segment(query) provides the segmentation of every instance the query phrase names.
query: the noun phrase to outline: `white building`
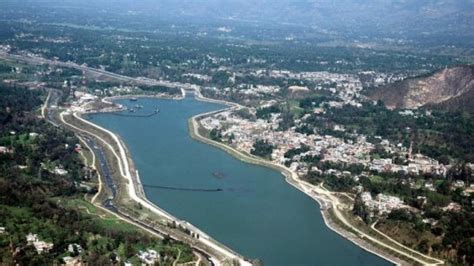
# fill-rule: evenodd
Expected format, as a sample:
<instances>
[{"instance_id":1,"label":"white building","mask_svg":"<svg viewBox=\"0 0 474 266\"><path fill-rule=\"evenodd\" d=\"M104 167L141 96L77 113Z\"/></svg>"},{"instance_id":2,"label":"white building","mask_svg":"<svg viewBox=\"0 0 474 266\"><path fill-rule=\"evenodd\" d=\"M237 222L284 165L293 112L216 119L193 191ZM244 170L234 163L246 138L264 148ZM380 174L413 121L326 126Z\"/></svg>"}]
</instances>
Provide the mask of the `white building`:
<instances>
[{"instance_id":1,"label":"white building","mask_svg":"<svg viewBox=\"0 0 474 266\"><path fill-rule=\"evenodd\" d=\"M64 169L57 167L56 167L53 172L58 175L63 176L68 174L68 171Z\"/></svg>"},{"instance_id":2,"label":"white building","mask_svg":"<svg viewBox=\"0 0 474 266\"><path fill-rule=\"evenodd\" d=\"M362 202L368 207L371 212L376 213L380 215L389 214L393 210L403 208L405 207L404 202L398 197L381 194L378 194L374 200L369 192L361 192L361 198Z\"/></svg>"},{"instance_id":3,"label":"white building","mask_svg":"<svg viewBox=\"0 0 474 266\"><path fill-rule=\"evenodd\" d=\"M29 233L26 237L26 239L28 243L28 245L33 245L35 248L38 254L40 254L44 252L48 252L53 248L54 244L39 240L38 235L36 234Z\"/></svg>"},{"instance_id":4,"label":"white building","mask_svg":"<svg viewBox=\"0 0 474 266\"><path fill-rule=\"evenodd\" d=\"M83 248L78 244L74 244L76 243L72 244L69 244L68 247L68 251L71 253L75 253L76 250L78 254L79 252L79 254L83 252Z\"/></svg>"},{"instance_id":5,"label":"white building","mask_svg":"<svg viewBox=\"0 0 474 266\"><path fill-rule=\"evenodd\" d=\"M139 253L137 255L141 261L141 262L146 264L149 265L154 265L160 258L158 252L152 249L148 249L147 251L139 251Z\"/></svg>"}]
</instances>

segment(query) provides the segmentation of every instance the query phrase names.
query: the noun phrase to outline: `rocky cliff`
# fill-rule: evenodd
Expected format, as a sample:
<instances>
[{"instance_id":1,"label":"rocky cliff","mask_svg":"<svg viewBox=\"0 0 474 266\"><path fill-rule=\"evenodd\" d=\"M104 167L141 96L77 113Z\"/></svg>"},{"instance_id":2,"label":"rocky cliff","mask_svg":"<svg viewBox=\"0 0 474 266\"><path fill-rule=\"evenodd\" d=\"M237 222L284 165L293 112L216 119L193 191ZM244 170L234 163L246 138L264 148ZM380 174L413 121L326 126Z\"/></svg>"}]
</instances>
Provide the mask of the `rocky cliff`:
<instances>
[{"instance_id":1,"label":"rocky cliff","mask_svg":"<svg viewBox=\"0 0 474 266\"><path fill-rule=\"evenodd\" d=\"M429 76L408 79L398 82L377 88L369 92L369 97L375 100L381 100L390 108L403 108L414 109L423 106L428 106L432 108L440 108L452 111L459 110L464 110L474 114L474 66L460 66L441 70Z\"/></svg>"}]
</instances>

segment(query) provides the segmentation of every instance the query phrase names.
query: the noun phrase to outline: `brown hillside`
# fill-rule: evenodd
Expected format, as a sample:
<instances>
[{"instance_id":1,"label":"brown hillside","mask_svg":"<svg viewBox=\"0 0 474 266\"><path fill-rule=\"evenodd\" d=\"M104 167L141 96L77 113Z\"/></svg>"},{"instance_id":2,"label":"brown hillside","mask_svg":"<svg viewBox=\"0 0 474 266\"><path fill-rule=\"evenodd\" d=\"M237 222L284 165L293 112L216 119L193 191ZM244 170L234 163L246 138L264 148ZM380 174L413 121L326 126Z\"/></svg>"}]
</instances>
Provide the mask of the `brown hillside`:
<instances>
[{"instance_id":1,"label":"brown hillside","mask_svg":"<svg viewBox=\"0 0 474 266\"><path fill-rule=\"evenodd\" d=\"M452 111L459 110L464 110L470 112L474 112L474 66L461 66L457 67L449 68L437 72L427 77L421 77L409 79L377 88L369 93L369 97L375 100L381 100L390 108L408 108L412 109L424 106L438 107Z\"/></svg>"}]
</instances>

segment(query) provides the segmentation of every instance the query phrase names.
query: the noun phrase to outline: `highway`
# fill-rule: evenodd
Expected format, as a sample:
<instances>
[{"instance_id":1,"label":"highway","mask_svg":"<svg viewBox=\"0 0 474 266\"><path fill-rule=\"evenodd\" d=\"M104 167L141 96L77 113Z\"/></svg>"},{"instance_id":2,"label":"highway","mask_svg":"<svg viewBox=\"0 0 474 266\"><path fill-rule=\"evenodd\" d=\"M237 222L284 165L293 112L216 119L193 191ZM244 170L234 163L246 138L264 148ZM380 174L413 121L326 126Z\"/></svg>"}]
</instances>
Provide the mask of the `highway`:
<instances>
[{"instance_id":1,"label":"highway","mask_svg":"<svg viewBox=\"0 0 474 266\"><path fill-rule=\"evenodd\" d=\"M82 136L82 138L92 150L97 157L105 186L109 188L110 192L112 195L101 203L103 207L119 216L125 220L129 221L133 224L138 224L142 227L154 232L160 235L174 240L179 241L178 239L173 237L169 234L163 232L155 227L145 223L133 217L128 214L123 212L118 208L114 204L114 200L117 195L117 188L112 179L103 148L96 144L94 140L86 136ZM207 260L210 265L214 265L213 261L211 260L211 256L202 251L198 249L194 249L194 251Z\"/></svg>"},{"instance_id":2,"label":"highway","mask_svg":"<svg viewBox=\"0 0 474 266\"><path fill-rule=\"evenodd\" d=\"M92 150L92 152L96 155L102 175L105 186L110 189L110 193L113 194L106 200L109 201L114 200L117 195L117 188L113 181L113 180L110 173L111 172L108 163L107 163L105 154L103 149L100 145L99 147L96 142L87 136L81 135L82 138ZM106 204L102 205L106 206Z\"/></svg>"},{"instance_id":3,"label":"highway","mask_svg":"<svg viewBox=\"0 0 474 266\"><path fill-rule=\"evenodd\" d=\"M112 146L107 142L102 143L104 140L90 132L89 132L65 122L56 120L54 111L59 111L58 105L61 94L59 90L49 89L49 95L46 104L42 111L43 115L47 121L56 126L63 125L72 130L86 142L97 156L100 164L99 169L105 173L104 185L114 192L109 198L97 206L106 209L111 212L129 222L152 231L156 234L163 236L168 236L171 234L179 238L178 240L189 244L200 254L208 254L204 257L210 258L211 264L221 265L223 263L218 258L224 259L222 261L233 260L237 261L242 265L249 265L251 264L238 254L215 240L197 228L187 222L179 220L150 202L144 197L138 177L138 173L131 174L126 153L121 143L115 135L107 130L100 128L99 129L110 135L112 139L117 145L121 153L117 154ZM133 184L127 186L129 196L144 207L165 218L183 225L189 230L201 237L194 239L190 236L181 234L166 227L157 228L124 213L119 210L113 203L118 192L110 174L110 168L107 164L104 152L101 147L106 147L110 149L118 161L119 175ZM127 82L137 85L141 85L152 86L156 85L195 92L196 98L200 100L224 103L221 101L208 99L203 97L200 92L202 87L193 84L173 82L162 80L157 80L140 77L129 77L99 69L92 68L72 62L64 62L46 59L30 53L12 54L4 51L0 51L0 59L35 65L48 65L78 69L86 73L107 77L120 81ZM97 128L97 126L81 118L74 114L74 117L85 123ZM224 104L237 107L237 104L227 103ZM102 141L98 146L98 140Z\"/></svg>"},{"instance_id":4,"label":"highway","mask_svg":"<svg viewBox=\"0 0 474 266\"><path fill-rule=\"evenodd\" d=\"M320 202L325 202L322 205L323 209L332 208L339 221L358 233L361 238L370 239L371 242L423 264L429 264L436 265L445 263L441 260L430 257L412 250L400 244L396 247L387 244L359 230L347 221L343 215L338 210L339 203L337 198L327 191L322 190L321 188L309 187L291 174L287 179L290 183L302 191ZM54 61L32 56L17 55L13 55L0 52L0 58L23 61L40 64L48 64L79 69L88 72L113 78L118 80L147 85L157 85L188 90L194 90L198 98L203 97L200 94L200 87L195 85L143 78L136 78L128 77L98 69L95 69L69 62L62 62ZM97 155L104 178L105 185L112 191L112 196L103 202L102 206L128 220L139 224L162 235L169 235L153 227L123 213L113 205L113 200L117 193L116 188L111 177L104 152L101 147L94 142L96 140L80 134ZM48 109L54 109L54 105L56 105L60 96L56 93L50 92L48 103ZM51 112L46 112L46 118L55 125L62 124L56 122ZM157 188L170 189L169 187L162 187L156 186ZM232 106L239 108L237 104ZM355 243L360 245L358 242L351 240ZM339 233L339 230L332 229ZM321 199L328 198L325 200Z\"/></svg>"},{"instance_id":5,"label":"highway","mask_svg":"<svg viewBox=\"0 0 474 266\"><path fill-rule=\"evenodd\" d=\"M111 169L108 163L104 147L94 135L82 129L72 127L62 119L62 114L60 115L61 120L57 119L57 112L60 111L57 107L61 93L54 89L49 89L48 97L43 110L45 114L45 119L56 126L63 125L72 130L80 137L96 156L97 162L96 166L101 174L101 179L104 186L108 188L108 198L99 203L91 202L97 206L108 211L121 219L137 226L158 236L165 237L188 244L192 247L194 251L207 260L208 264L213 265L222 265L221 261L216 258L216 252L220 258L224 253L226 258L229 251L215 243L199 230L188 223L177 219L173 217L179 223L183 223L193 232L199 232L200 237L196 238L176 229L169 228L165 225L151 221L144 221L130 215L126 212L122 211L120 207L114 204L116 198L118 194L118 190L113 178ZM241 259L242 265L250 265L250 263ZM228 256L234 258L236 255ZM212 250L211 254L207 251Z\"/></svg>"},{"instance_id":6,"label":"highway","mask_svg":"<svg viewBox=\"0 0 474 266\"><path fill-rule=\"evenodd\" d=\"M117 194L117 188L113 181L110 173L111 173L109 166L106 160L105 154L103 148L99 145L89 136L85 134L79 134L78 132L74 132L80 135L81 139L86 142L87 146L92 148L92 152L96 155L99 162L99 166L104 180L105 185L109 188L112 195L110 199L114 199ZM45 102L44 115L46 120L57 127L61 124L61 121L58 121L55 116L55 111L58 111L59 100L62 95L62 91L55 89L48 89L48 97L46 103Z\"/></svg>"},{"instance_id":7,"label":"highway","mask_svg":"<svg viewBox=\"0 0 474 266\"><path fill-rule=\"evenodd\" d=\"M80 65L76 63L70 61L66 62L55 60L46 59L32 54L13 54L2 51L0 51L0 58L11 61L15 61L24 62L29 64L42 65L50 65L62 67L78 69L87 73L103 76L115 79L124 82L128 82L139 85L154 86L161 86L171 88L183 89L190 90L201 90L200 86L193 84L187 83L173 82L165 80L157 80L144 77L130 77L118 74L104 70L95 68L92 68L85 65Z\"/></svg>"}]
</instances>

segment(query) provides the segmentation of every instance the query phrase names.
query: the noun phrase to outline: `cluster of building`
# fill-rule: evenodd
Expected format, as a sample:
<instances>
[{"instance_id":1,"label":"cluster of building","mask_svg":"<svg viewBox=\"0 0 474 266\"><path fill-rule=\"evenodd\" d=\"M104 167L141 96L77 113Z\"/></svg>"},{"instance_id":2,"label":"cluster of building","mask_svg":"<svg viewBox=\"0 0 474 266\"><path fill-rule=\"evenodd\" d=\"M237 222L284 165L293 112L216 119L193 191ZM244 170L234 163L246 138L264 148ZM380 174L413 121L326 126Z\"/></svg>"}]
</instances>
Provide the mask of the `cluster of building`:
<instances>
[{"instance_id":1,"label":"cluster of building","mask_svg":"<svg viewBox=\"0 0 474 266\"><path fill-rule=\"evenodd\" d=\"M26 237L27 245L33 245L36 250L38 254L46 253L53 249L54 245L55 244L40 240L37 234L29 233ZM66 256L62 258L66 265L81 265L81 259L79 255L84 251L82 247L78 244L69 244L67 250L70 256Z\"/></svg>"},{"instance_id":2,"label":"cluster of building","mask_svg":"<svg viewBox=\"0 0 474 266\"><path fill-rule=\"evenodd\" d=\"M393 163L393 158L373 159L370 165L370 170L378 172L388 172L404 174L412 174L416 175L423 174L431 174L439 176L445 176L449 167L441 164L437 161L421 154L416 154L412 156L408 153L408 160L407 164L402 165Z\"/></svg>"},{"instance_id":3,"label":"cluster of building","mask_svg":"<svg viewBox=\"0 0 474 266\"><path fill-rule=\"evenodd\" d=\"M33 246L38 254L49 253L53 248L55 244L48 242L41 240L37 234L30 233L26 236L27 246ZM83 248L78 244L69 244L67 251L69 255L62 258L66 265L82 265L82 261L80 255L80 254L84 252ZM5 227L0 227L0 235L8 233L7 232Z\"/></svg>"},{"instance_id":4,"label":"cluster of building","mask_svg":"<svg viewBox=\"0 0 474 266\"><path fill-rule=\"evenodd\" d=\"M436 160L427 156L423 155L419 153L413 154L411 144L408 149L400 143L396 145L391 144L389 141L376 136L376 138L380 138L380 144L388 154L397 154L407 159L404 164L396 164L392 158L373 159L369 165L369 170L377 172L386 172L417 175L422 174L430 174L438 176L445 176L448 170L448 166L441 164Z\"/></svg>"},{"instance_id":5,"label":"cluster of building","mask_svg":"<svg viewBox=\"0 0 474 266\"><path fill-rule=\"evenodd\" d=\"M53 38L41 35L36 36L32 34L28 33L21 32L17 34L15 34L15 38L18 39L22 39L27 40L27 41L36 43L41 42L60 43L69 43L71 42L70 38L66 37L61 37Z\"/></svg>"},{"instance_id":6,"label":"cluster of building","mask_svg":"<svg viewBox=\"0 0 474 266\"><path fill-rule=\"evenodd\" d=\"M281 90L279 86L271 85L263 85L257 84L259 85L247 84L239 84L237 87L242 94L251 95L269 95L278 93Z\"/></svg>"},{"instance_id":7,"label":"cluster of building","mask_svg":"<svg viewBox=\"0 0 474 266\"><path fill-rule=\"evenodd\" d=\"M357 75L349 74L332 73L327 71L307 72L295 72L287 70L271 70L269 71L260 69L250 73L259 77L268 76L274 78L281 78L290 79L305 80L319 82L326 82L326 84L337 83L342 83L354 81L358 81Z\"/></svg>"},{"instance_id":8,"label":"cluster of building","mask_svg":"<svg viewBox=\"0 0 474 266\"><path fill-rule=\"evenodd\" d=\"M209 91L216 95L225 96L232 94L238 94L245 97L250 98L261 98L264 96L273 95L281 91L281 87L274 85L262 85L258 84L258 85L242 83L231 87L222 88L212 87L206 87L205 90Z\"/></svg>"},{"instance_id":9,"label":"cluster of building","mask_svg":"<svg viewBox=\"0 0 474 266\"><path fill-rule=\"evenodd\" d=\"M139 251L137 255L141 262L147 265L153 265L157 262L160 261L160 257L159 253L155 250L151 249L149 249L145 251Z\"/></svg>"},{"instance_id":10,"label":"cluster of building","mask_svg":"<svg viewBox=\"0 0 474 266\"><path fill-rule=\"evenodd\" d=\"M48 252L55 246L53 245L55 244L40 240L37 234L34 234L30 233L26 236L27 244L29 245L33 245L35 248L38 254Z\"/></svg>"},{"instance_id":11,"label":"cluster of building","mask_svg":"<svg viewBox=\"0 0 474 266\"><path fill-rule=\"evenodd\" d=\"M270 159L275 163L286 165L300 177L305 177L310 173L315 172L320 175L330 175L339 178L348 177L357 182L362 175L368 177L377 173L392 173L409 177L401 180L414 189L424 189L436 191L436 187L432 181L415 182L409 176L416 176L424 174L440 177L445 177L451 165L445 165L432 158L412 151L412 147L406 147L401 143L396 144L377 136L373 137L379 141L369 142L365 136L361 134L351 133L349 138L320 134L316 131L308 135L297 132L296 128L303 126L312 115L308 114L294 121L295 126L286 130L280 130L280 124L282 118L280 113L271 113L267 119L256 119L256 108L248 108L248 114L243 115L237 110L230 110L218 113L204 118L199 122L206 130L219 129L222 141L245 153L251 152L257 140L263 140L272 145L273 149ZM364 187L359 184L352 189L360 194L364 204L370 212L370 217L387 215L394 210L403 208L410 209L399 197L379 194L374 199L369 192L364 192ZM358 100L360 84L354 81L341 87L319 88L329 90L337 95L338 101L324 102L318 106L314 106L314 113L323 112L329 107L337 108L347 104L355 106L359 104ZM320 161L337 163L338 169L319 169L307 161L313 156L317 156ZM453 182L451 189L463 189L463 195L468 196L474 189L474 185L468 186L465 182L458 180ZM360 176L344 170L346 165L355 165L362 166L363 170ZM460 211L461 205L452 202L442 210L446 211ZM346 132L343 125L333 125L333 131ZM412 111L401 111L403 115L415 116L419 114ZM271 106L279 103L273 101L262 102L263 106ZM292 77L291 73L287 72L283 73L278 72L273 74ZM295 152L288 156L290 150Z\"/></svg>"},{"instance_id":12,"label":"cluster of building","mask_svg":"<svg viewBox=\"0 0 474 266\"><path fill-rule=\"evenodd\" d=\"M10 154L14 153L14 152L13 148L4 146L0 146L0 154Z\"/></svg>"},{"instance_id":13,"label":"cluster of building","mask_svg":"<svg viewBox=\"0 0 474 266\"><path fill-rule=\"evenodd\" d=\"M105 95L113 96L120 95L124 95L137 93L139 92L139 88L135 86L125 85L122 85L118 86L113 86L102 90L98 89L94 90L94 95L100 96Z\"/></svg>"},{"instance_id":14,"label":"cluster of building","mask_svg":"<svg viewBox=\"0 0 474 266\"><path fill-rule=\"evenodd\" d=\"M360 107L361 105L357 100L360 96L360 92L363 88L358 75L333 73L327 72L295 72L283 70L270 70L258 69L253 71L242 73L232 72L229 81L233 86L224 88L206 87L205 90L212 91L212 94L224 97L231 95L240 95L244 98L252 98L261 99L269 95L275 95L285 88L277 85L250 84L246 83L235 84L235 76L244 77L281 79L286 80L300 80L302 84L288 86L288 93L292 95L296 95L306 94L319 91L326 91L335 96L336 100L326 103L333 107L341 107L344 105L350 105ZM196 74L186 74L187 77L193 77L203 80L209 77ZM314 85L304 85L305 83Z\"/></svg>"},{"instance_id":15,"label":"cluster of building","mask_svg":"<svg viewBox=\"0 0 474 266\"><path fill-rule=\"evenodd\" d=\"M90 103L97 101L98 97L94 95L87 93L79 91L74 91L74 96L75 100L71 102L71 106L70 106L69 110L73 112L82 112L86 111L87 107L87 104Z\"/></svg>"},{"instance_id":16,"label":"cluster of building","mask_svg":"<svg viewBox=\"0 0 474 266\"><path fill-rule=\"evenodd\" d=\"M208 75L192 73L187 73L182 75L184 77L188 77L204 81L208 82L212 80L212 77Z\"/></svg>"},{"instance_id":17,"label":"cluster of building","mask_svg":"<svg viewBox=\"0 0 474 266\"><path fill-rule=\"evenodd\" d=\"M209 130L216 128L221 129L223 137L227 138L232 146L246 153L250 153L256 140L260 139L266 141L275 147L271 157L274 162L284 164L291 160L291 169L302 175L306 174L308 169L308 165L300 159L306 156L321 156L323 161L352 164L362 164L366 165L370 163L370 156L368 156L374 145L366 141L364 137L359 137L356 141L346 140L328 135L320 135L316 134L306 135L295 131L294 127L285 131L277 131L279 120L279 115L273 113L269 120L258 119L252 121L242 118L230 111L226 111L213 116L207 117L201 120L202 126ZM305 146L310 149L292 158L285 158L285 153L290 150L299 148Z\"/></svg>"},{"instance_id":18,"label":"cluster of building","mask_svg":"<svg viewBox=\"0 0 474 266\"><path fill-rule=\"evenodd\" d=\"M5 53L6 53L10 52L11 48L11 46L9 45L0 45L0 52Z\"/></svg>"},{"instance_id":19,"label":"cluster of building","mask_svg":"<svg viewBox=\"0 0 474 266\"><path fill-rule=\"evenodd\" d=\"M387 73L372 71L364 71L358 73L358 76L362 83L367 87L375 87L398 81L400 81L405 79L410 76L406 73Z\"/></svg>"},{"instance_id":20,"label":"cluster of building","mask_svg":"<svg viewBox=\"0 0 474 266\"><path fill-rule=\"evenodd\" d=\"M353 99L360 96L360 92L363 88L358 75L334 73L322 71L323 72L296 72L281 70L275 70L266 72L259 70L253 74L260 77L266 74L270 77L274 78L295 79L311 82L317 84L314 88L305 88L309 90L314 89L315 91L322 90L326 90L340 98L344 104L359 106L361 104Z\"/></svg>"},{"instance_id":21,"label":"cluster of building","mask_svg":"<svg viewBox=\"0 0 474 266\"><path fill-rule=\"evenodd\" d=\"M362 202L368 209L372 218L376 215L384 215L389 214L393 210L404 208L408 208L400 198L383 194L378 194L374 199L370 192L363 192L359 195Z\"/></svg>"},{"instance_id":22,"label":"cluster of building","mask_svg":"<svg viewBox=\"0 0 474 266\"><path fill-rule=\"evenodd\" d=\"M312 165L311 169L306 161L302 160L308 156L318 156L323 161L338 163L344 165L361 165L369 171L381 173L387 172L403 175L411 174L415 175L424 174L430 174L438 176L445 176L450 166L441 164L437 161L421 154L413 154L411 148L406 148L400 143L395 145L386 140L376 136L380 140L380 144L387 154L393 155L394 158L379 158L373 155L375 145L367 140L365 136L360 134L351 134L351 140L329 135L321 135L316 133L308 135L297 132L294 127L284 131L278 130L281 119L279 113L271 113L268 119L251 119L240 116L238 112L229 110L204 118L200 121L202 126L208 130L219 129L223 140L235 148L246 153L251 153L254 143L258 140L263 140L270 144L274 147L271 157L273 162L287 165L295 172L302 177L308 174L309 170L318 172L322 174L329 174L339 176L347 175L351 176L350 172L332 169L321 171ZM286 159L285 154L290 150L304 147L308 147L298 154ZM340 125L334 125L334 131L345 131L344 127ZM306 116L294 121L297 125L305 122ZM248 108L250 115L254 116L257 111L253 108ZM406 159L396 162L394 161L395 156Z\"/></svg>"},{"instance_id":23,"label":"cluster of building","mask_svg":"<svg viewBox=\"0 0 474 266\"><path fill-rule=\"evenodd\" d=\"M83 265L82 259L80 255L84 251L82 247L78 244L74 244L69 244L67 250L69 254L69 256L66 256L62 258L66 266L70 266Z\"/></svg>"}]
</instances>

